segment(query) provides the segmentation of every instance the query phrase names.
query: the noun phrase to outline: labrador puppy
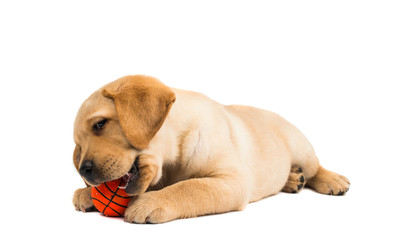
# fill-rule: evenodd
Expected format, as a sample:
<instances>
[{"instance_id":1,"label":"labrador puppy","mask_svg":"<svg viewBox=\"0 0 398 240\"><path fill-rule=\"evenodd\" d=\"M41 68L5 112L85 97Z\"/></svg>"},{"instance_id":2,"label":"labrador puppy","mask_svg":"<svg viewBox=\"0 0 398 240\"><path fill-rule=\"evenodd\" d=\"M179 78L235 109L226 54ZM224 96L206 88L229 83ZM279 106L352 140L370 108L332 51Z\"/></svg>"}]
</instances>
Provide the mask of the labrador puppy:
<instances>
[{"instance_id":1,"label":"labrador puppy","mask_svg":"<svg viewBox=\"0 0 398 240\"><path fill-rule=\"evenodd\" d=\"M248 203L253 202L282 191L292 193L299 192L305 185L322 194L342 195L348 191L350 182L345 177L327 170L321 167L310 143L297 128L275 113L247 106L232 105L228 106L222 105L199 93L171 88L152 77L136 75L123 77L108 84L92 94L82 105L77 114L74 126L74 140L76 144L73 156L74 165L88 186L75 192L73 200L76 210L85 211L93 207L90 192L92 187L108 181L123 178L126 182L126 192L133 197L124 215L125 222L148 223L161 223L180 218L188 218L203 215L243 210Z\"/></svg>"}]
</instances>

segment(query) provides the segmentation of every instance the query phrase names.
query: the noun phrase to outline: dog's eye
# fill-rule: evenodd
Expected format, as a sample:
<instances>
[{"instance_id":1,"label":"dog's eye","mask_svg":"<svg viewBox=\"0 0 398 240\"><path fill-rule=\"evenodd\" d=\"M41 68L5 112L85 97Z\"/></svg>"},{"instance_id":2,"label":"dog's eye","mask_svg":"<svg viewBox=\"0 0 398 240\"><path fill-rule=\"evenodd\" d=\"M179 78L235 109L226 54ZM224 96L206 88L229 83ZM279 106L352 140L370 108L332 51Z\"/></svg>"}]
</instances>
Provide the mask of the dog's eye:
<instances>
[{"instance_id":1,"label":"dog's eye","mask_svg":"<svg viewBox=\"0 0 398 240\"><path fill-rule=\"evenodd\" d=\"M108 121L105 119L102 120L94 124L93 127L94 132L97 132L101 130L106 123Z\"/></svg>"}]
</instances>

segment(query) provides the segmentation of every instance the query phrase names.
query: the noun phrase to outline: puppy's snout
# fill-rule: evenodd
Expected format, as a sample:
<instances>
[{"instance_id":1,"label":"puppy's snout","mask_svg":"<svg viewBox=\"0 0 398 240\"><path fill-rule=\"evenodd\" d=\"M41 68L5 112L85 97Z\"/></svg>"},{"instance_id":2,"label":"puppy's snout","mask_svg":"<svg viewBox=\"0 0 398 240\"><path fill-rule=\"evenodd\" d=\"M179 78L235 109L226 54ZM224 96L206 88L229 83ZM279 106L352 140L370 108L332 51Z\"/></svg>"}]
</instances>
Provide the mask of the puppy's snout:
<instances>
[{"instance_id":1,"label":"puppy's snout","mask_svg":"<svg viewBox=\"0 0 398 240\"><path fill-rule=\"evenodd\" d=\"M91 179L93 174L94 168L94 162L91 160L85 160L82 164L79 170L79 172L81 176L86 178Z\"/></svg>"}]
</instances>

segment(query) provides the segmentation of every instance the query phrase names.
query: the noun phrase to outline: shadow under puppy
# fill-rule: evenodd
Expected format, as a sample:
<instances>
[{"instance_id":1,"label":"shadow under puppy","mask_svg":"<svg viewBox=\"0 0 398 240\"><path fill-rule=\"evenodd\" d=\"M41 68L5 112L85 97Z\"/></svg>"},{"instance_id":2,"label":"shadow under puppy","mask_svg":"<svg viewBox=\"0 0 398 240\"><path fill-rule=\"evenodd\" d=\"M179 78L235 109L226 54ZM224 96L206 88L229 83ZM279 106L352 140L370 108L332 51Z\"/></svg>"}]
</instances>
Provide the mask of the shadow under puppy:
<instances>
[{"instance_id":1,"label":"shadow under puppy","mask_svg":"<svg viewBox=\"0 0 398 240\"><path fill-rule=\"evenodd\" d=\"M334 195L341 195L348 191L349 181L345 177L327 170L321 167L310 143L298 129L277 114L253 107L233 105L228 106L222 105L199 93L176 89L167 87L155 78L137 75L123 77L108 84L92 94L82 105L77 114L74 127L74 140L76 144L73 157L74 165L88 186L75 192L73 200L76 209L82 211L93 207L90 192L92 186L123 177L127 180L126 193L135 196L126 210L124 218L126 222L147 223L160 223L179 218L185 218L244 209L247 204L282 191L294 193L300 191L305 185L320 193ZM139 171L131 171L137 167Z\"/></svg>"}]
</instances>

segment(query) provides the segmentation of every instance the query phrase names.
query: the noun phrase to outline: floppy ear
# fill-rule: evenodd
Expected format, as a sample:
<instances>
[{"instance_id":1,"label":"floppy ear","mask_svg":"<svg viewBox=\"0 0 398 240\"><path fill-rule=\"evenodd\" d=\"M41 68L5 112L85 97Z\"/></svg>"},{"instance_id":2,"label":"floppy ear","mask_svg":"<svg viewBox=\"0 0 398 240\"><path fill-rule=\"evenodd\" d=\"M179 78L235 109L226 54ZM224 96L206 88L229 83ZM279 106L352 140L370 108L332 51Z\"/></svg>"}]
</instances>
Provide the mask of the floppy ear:
<instances>
[{"instance_id":1,"label":"floppy ear","mask_svg":"<svg viewBox=\"0 0 398 240\"><path fill-rule=\"evenodd\" d=\"M77 146L79 145L76 145L74 150L73 157L73 161L76 169L79 170L79 166L80 158L81 151L79 147Z\"/></svg>"},{"instance_id":2,"label":"floppy ear","mask_svg":"<svg viewBox=\"0 0 398 240\"><path fill-rule=\"evenodd\" d=\"M123 131L127 139L134 148L143 149L147 147L150 141L158 131L162 125L170 109L176 98L174 92L168 87L163 84L159 81L153 78L145 76L126 76L111 83L104 87L102 94L106 97L113 99L115 105L118 118Z\"/></svg>"}]
</instances>

